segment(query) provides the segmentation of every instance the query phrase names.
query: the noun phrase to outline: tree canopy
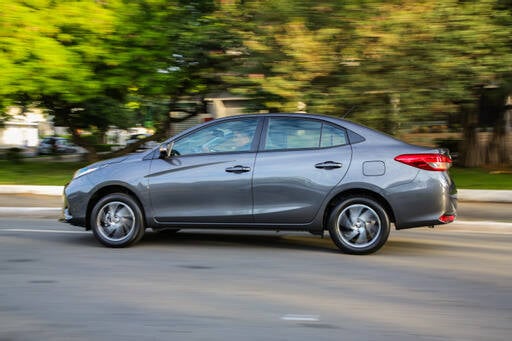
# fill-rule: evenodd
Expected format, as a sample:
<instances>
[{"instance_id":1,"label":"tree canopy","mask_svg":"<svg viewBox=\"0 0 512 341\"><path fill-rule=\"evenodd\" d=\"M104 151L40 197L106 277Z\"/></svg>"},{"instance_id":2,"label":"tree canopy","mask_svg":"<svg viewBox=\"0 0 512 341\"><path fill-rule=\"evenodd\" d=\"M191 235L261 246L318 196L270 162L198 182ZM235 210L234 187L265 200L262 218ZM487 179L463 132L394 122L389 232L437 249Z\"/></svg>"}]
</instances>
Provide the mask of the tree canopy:
<instances>
[{"instance_id":1,"label":"tree canopy","mask_svg":"<svg viewBox=\"0 0 512 341\"><path fill-rule=\"evenodd\" d=\"M486 159L474 133L473 117L478 110L483 89L504 87L509 80L512 61L512 32L510 4L500 1L363 1L354 2L281 0L277 1L246 1L230 11L237 19L231 19L245 50L238 74L230 79L237 91L260 99L263 106L276 110L295 111L298 103L305 102L309 111L340 116L351 107L358 107L350 116L354 119L394 134L401 123L410 121L444 119L449 114L458 114L466 126L464 162L469 165L481 164ZM498 100L494 115L500 117L505 113L505 96ZM510 162L510 158L504 157L492 163ZM506 145L502 135L498 144L504 149Z\"/></svg>"},{"instance_id":2,"label":"tree canopy","mask_svg":"<svg viewBox=\"0 0 512 341\"><path fill-rule=\"evenodd\" d=\"M157 133L155 138L164 136L172 119L168 112L176 110L179 98L191 98L198 102L207 94L219 90L241 94L252 100L251 110L288 111L304 110L340 116L353 107L351 118L392 133L404 122L442 118L449 114L459 115L465 126L468 164L483 162L486 157L474 138L475 116L480 111L497 121L503 122L512 62L512 6L505 0L390 1L236 0L213 1L115 0L102 1L14 0L0 4L0 109L9 105L30 103L47 108L59 124L69 126L77 142L83 144L77 129L105 130L111 125L125 127L138 122L144 107L151 107ZM502 148L504 132L495 128L497 148ZM497 103L481 109L483 94ZM494 161L498 163L511 161L502 156ZM200 109L190 108L189 115L195 115ZM489 89L502 89L489 97Z\"/></svg>"}]
</instances>

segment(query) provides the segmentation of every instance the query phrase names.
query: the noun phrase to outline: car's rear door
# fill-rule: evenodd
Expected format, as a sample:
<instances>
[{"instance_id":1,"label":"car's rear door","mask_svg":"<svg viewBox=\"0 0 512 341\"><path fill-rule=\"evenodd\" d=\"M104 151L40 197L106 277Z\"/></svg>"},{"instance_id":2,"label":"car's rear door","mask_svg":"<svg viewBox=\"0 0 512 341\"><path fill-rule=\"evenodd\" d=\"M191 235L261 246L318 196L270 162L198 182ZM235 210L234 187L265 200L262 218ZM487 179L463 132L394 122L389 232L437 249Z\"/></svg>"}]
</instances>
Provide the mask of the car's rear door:
<instances>
[{"instance_id":1,"label":"car's rear door","mask_svg":"<svg viewBox=\"0 0 512 341\"><path fill-rule=\"evenodd\" d=\"M300 117L277 116L268 118L265 126L260 145L260 151L257 156L253 178L254 212L255 223L305 224L313 220L326 196L344 177L350 164L352 150L348 142L346 130L325 121Z\"/></svg>"}]
</instances>

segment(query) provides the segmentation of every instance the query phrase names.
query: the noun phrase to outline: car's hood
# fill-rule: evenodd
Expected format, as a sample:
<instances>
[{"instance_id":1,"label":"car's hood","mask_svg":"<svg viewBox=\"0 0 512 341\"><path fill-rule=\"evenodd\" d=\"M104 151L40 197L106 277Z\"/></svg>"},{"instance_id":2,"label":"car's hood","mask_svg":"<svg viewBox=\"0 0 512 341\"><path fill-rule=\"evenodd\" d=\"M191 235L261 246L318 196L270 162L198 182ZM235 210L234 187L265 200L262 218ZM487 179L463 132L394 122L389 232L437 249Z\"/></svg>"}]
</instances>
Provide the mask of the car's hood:
<instances>
[{"instance_id":1,"label":"car's hood","mask_svg":"<svg viewBox=\"0 0 512 341\"><path fill-rule=\"evenodd\" d=\"M100 167L112 164L124 162L135 158L140 158L140 155L134 154L127 154L129 155L124 155L119 157L103 160L92 164L88 166L89 168L96 167Z\"/></svg>"}]
</instances>

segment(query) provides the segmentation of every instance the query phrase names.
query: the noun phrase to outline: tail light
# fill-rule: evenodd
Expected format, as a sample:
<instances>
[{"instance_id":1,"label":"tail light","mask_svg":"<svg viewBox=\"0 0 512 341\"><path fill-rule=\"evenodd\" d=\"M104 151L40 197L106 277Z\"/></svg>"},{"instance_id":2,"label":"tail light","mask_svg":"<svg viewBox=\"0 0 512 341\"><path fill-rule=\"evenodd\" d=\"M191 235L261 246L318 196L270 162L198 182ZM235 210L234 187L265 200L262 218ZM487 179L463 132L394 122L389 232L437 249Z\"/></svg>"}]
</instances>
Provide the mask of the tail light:
<instances>
[{"instance_id":1,"label":"tail light","mask_svg":"<svg viewBox=\"0 0 512 341\"><path fill-rule=\"evenodd\" d=\"M395 160L408 165L425 170L434 171L444 171L448 170L451 166L452 162L451 158L447 155L430 153L431 154L403 154L398 156L394 158Z\"/></svg>"},{"instance_id":2,"label":"tail light","mask_svg":"<svg viewBox=\"0 0 512 341\"><path fill-rule=\"evenodd\" d=\"M445 224L450 223L454 221L456 217L454 214L443 214L443 215L438 218L438 219L440 222Z\"/></svg>"}]
</instances>

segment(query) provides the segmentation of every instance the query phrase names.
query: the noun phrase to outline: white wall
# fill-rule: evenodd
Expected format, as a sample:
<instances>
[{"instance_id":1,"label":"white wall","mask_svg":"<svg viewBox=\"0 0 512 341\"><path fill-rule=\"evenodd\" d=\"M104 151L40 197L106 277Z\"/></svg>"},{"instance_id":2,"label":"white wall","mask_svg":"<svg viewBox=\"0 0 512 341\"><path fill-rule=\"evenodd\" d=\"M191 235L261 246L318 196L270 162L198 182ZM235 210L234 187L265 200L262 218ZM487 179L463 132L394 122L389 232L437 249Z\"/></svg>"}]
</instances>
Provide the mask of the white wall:
<instances>
[{"instance_id":1,"label":"white wall","mask_svg":"<svg viewBox=\"0 0 512 341\"><path fill-rule=\"evenodd\" d=\"M38 128L37 124L21 124L11 123L7 122L2 130L0 134L0 144L7 146L25 146L34 147L38 146L39 142L38 133Z\"/></svg>"},{"instance_id":2,"label":"white wall","mask_svg":"<svg viewBox=\"0 0 512 341\"><path fill-rule=\"evenodd\" d=\"M44 125L48 125L47 118L41 109L33 108L23 113L21 107L12 107L8 109L7 113L10 118L5 122L3 127L0 130L0 146L5 147L23 146L36 147L39 143L39 124Z\"/></svg>"}]
</instances>

